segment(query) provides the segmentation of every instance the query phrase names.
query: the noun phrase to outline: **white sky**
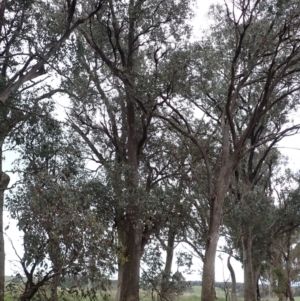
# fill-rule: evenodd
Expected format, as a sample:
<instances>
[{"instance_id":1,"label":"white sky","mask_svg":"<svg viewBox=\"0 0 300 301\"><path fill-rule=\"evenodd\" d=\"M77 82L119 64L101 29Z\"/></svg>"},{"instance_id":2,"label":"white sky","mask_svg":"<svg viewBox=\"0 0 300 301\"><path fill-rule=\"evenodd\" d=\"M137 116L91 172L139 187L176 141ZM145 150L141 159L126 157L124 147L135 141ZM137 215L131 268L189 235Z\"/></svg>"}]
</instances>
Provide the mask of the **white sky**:
<instances>
[{"instance_id":1,"label":"white sky","mask_svg":"<svg viewBox=\"0 0 300 301\"><path fill-rule=\"evenodd\" d=\"M5 246L6 252L6 275L12 275L17 271L22 272L18 264L17 258L15 255L8 237L13 241L13 242L18 253L22 255L22 241L21 234L16 227L16 222L8 218L8 212L4 212L4 222L6 227L9 223L10 227L6 232ZM278 145L285 148L280 148L281 152L290 159L290 166L293 171L297 171L300 165L300 135L295 135L295 136L283 139L283 141ZM194 22L194 36L197 37L201 34L201 29L205 29L208 23L206 15L211 4L218 2L222 3L222 0L197 0L196 16ZM221 282L229 279L229 273L226 266L227 256L222 253L223 261L217 256L216 261L216 281ZM201 280L200 274L201 266L200 260L194 260L194 268L195 272L191 275L187 276L187 280ZM232 259L232 264L236 273L237 282L243 282L243 272L240 263ZM12 157L7 156L6 161L4 163L4 170L8 170L10 169ZM12 175L11 183L16 182L16 176Z\"/></svg>"}]
</instances>

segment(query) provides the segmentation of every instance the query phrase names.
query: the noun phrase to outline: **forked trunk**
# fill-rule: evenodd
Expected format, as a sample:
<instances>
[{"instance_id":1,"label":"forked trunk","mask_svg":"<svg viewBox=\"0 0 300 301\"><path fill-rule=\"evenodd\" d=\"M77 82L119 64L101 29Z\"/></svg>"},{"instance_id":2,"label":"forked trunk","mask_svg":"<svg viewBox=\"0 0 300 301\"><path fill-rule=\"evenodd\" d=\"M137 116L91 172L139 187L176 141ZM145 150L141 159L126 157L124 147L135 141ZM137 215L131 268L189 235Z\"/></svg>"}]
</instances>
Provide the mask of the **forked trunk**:
<instances>
[{"instance_id":1,"label":"forked trunk","mask_svg":"<svg viewBox=\"0 0 300 301\"><path fill-rule=\"evenodd\" d=\"M140 261L141 257L142 229L141 224L137 219L135 223L128 220L122 223L123 227L119 226L121 228L118 230L120 243L120 248L118 268L118 283L116 301L138 301L139 297Z\"/></svg>"}]
</instances>

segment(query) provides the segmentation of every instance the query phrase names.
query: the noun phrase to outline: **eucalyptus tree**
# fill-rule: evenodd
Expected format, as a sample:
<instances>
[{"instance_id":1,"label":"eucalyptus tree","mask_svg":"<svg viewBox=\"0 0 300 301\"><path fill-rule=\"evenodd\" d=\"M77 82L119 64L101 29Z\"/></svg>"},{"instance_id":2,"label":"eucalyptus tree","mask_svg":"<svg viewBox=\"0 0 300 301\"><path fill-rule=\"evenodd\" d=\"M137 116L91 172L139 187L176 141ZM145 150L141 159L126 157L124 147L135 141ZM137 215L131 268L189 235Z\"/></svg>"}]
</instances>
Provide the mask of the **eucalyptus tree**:
<instances>
[{"instance_id":1,"label":"eucalyptus tree","mask_svg":"<svg viewBox=\"0 0 300 301\"><path fill-rule=\"evenodd\" d=\"M210 211L204 258L202 301L214 301L214 279L215 259L223 210L224 200L238 164L250 151L261 145L268 145L274 141L298 131L299 125L288 123L287 116L296 109L300 86L298 80L300 50L298 40L299 33L300 7L298 1L249 1L234 1L232 5L216 5L212 11L215 22L203 39L191 46L190 62L183 58L177 60L186 76L186 89L179 93L178 101L169 102L169 107L172 112L171 117L162 115L161 117L193 142L202 156L207 176L207 201ZM181 108L183 103L187 103L203 114L202 123L192 121L184 115ZM217 144L218 157L212 157L212 142ZM258 135L267 120L269 131ZM258 137L254 144L250 143L252 134Z\"/></svg>"},{"instance_id":2,"label":"eucalyptus tree","mask_svg":"<svg viewBox=\"0 0 300 301\"><path fill-rule=\"evenodd\" d=\"M159 223L155 218L156 211L163 208L159 204L163 190L157 188L161 180L167 177L174 178L183 162L175 142L163 124L154 118L154 113L166 102L174 97L173 84L179 79L175 69L170 63L171 53L178 47L184 47L183 42L189 33L189 27L186 22L190 15L189 1L131 1L107 1L103 7L86 25L81 27L73 40L68 43L69 62L62 70L62 88L69 93L72 108L69 114L69 120L90 151L88 155L95 163L95 168L104 176L104 180L113 187L113 200L111 204L119 248L118 263L118 300L139 300L139 278L140 262L144 246ZM90 6L93 1L87 1L85 5Z\"/></svg>"},{"instance_id":3,"label":"eucalyptus tree","mask_svg":"<svg viewBox=\"0 0 300 301\"><path fill-rule=\"evenodd\" d=\"M245 300L258 300L259 296L258 282L261 274L262 266L263 262L267 260L270 255L270 248L275 238L275 229L274 225L277 218L275 202L272 196L273 179L273 175L278 167L278 163L276 150L272 150L265 159L263 165L261 160L266 150L256 150L255 154L251 155L241 162L236 170L235 177L230 186L230 192L224 203L226 210L224 217L225 230L228 245L232 248L237 250L239 254L238 259L242 262L244 271L244 296ZM256 169L256 175L253 174Z\"/></svg>"},{"instance_id":4,"label":"eucalyptus tree","mask_svg":"<svg viewBox=\"0 0 300 301\"><path fill-rule=\"evenodd\" d=\"M245 300L259 300L260 296L259 291L259 277L264 274L269 262L273 262L278 265L282 258L286 258L286 270L288 275L290 271L289 251L289 247L291 236L299 226L298 217L298 207L291 196L296 194L290 183L293 179L289 172L280 176L279 153L275 150L271 150L265 159L265 163L258 168L266 149L258 149L255 154L251 155L241 162L235 173L235 180L231 185L230 189L231 193L225 200L225 204L226 208L230 208L225 216L224 220L228 236L227 242L239 252L239 260L243 263L244 275L244 292ZM290 281L287 276L285 281L284 288L291 296ZM279 246L284 246L284 252ZM279 186L281 191L276 191ZM257 173L253 173L256 169Z\"/></svg>"},{"instance_id":5,"label":"eucalyptus tree","mask_svg":"<svg viewBox=\"0 0 300 301\"><path fill-rule=\"evenodd\" d=\"M7 173L3 171L2 164L4 155L16 147L16 145L20 144L22 140L22 136L20 136L20 129L23 127L25 123L34 123L38 116L46 116L52 105L49 100L46 104L43 98L47 97L48 93L43 93L42 88L38 88L33 91L23 91L22 96L17 95L14 97L7 100L4 104L0 103L0 172L2 181L0 199L0 229L1 227L0 239L0 300L3 300L4 294L5 258L3 232L3 215L4 191L7 187L9 183L9 177ZM32 97L32 93L37 93L36 97ZM7 141L14 141L11 144Z\"/></svg>"},{"instance_id":6,"label":"eucalyptus tree","mask_svg":"<svg viewBox=\"0 0 300 301\"><path fill-rule=\"evenodd\" d=\"M89 293L94 294L98 288L107 286L108 278L114 270L114 255L116 251L113 245L113 238L111 228L111 221L107 216L102 214L102 209L95 201L100 195L104 199L109 198L109 187L94 186L94 176L84 170L84 161L78 148L78 141L72 137L72 133L64 133L62 125L49 116L26 126L16 138L21 139L19 168L22 185L12 194L8 198L8 207L13 218L17 219L19 229L24 233L24 254L20 255L20 262L24 272L26 280L23 292L20 296L20 300L31 300L35 295L40 293L41 288L46 285L50 285L52 301L58 300L57 288L61 285L64 278L71 277L76 284L78 289L84 289L83 284L90 281L96 284Z\"/></svg>"},{"instance_id":7,"label":"eucalyptus tree","mask_svg":"<svg viewBox=\"0 0 300 301\"><path fill-rule=\"evenodd\" d=\"M271 269L271 276L270 283L273 287L273 291L277 294L280 300L286 300L288 297L291 301L294 300L292 284L298 281L299 267L298 263L299 253L299 190L299 178L287 171L284 177L286 180L284 186L281 180L281 190L276 192L278 205L277 212L277 219L275 234L276 240L275 238L271 248L271 255L266 265Z\"/></svg>"},{"instance_id":8,"label":"eucalyptus tree","mask_svg":"<svg viewBox=\"0 0 300 301\"><path fill-rule=\"evenodd\" d=\"M56 89L49 90L46 83L47 77L46 75L59 60L57 56L61 47L79 25L85 22L101 9L103 1L99 1L88 11L82 12L78 1L37 1L33 0L15 1L2 0L0 4L0 100L1 104L0 131L0 161L1 186L0 203L0 226L2 230L3 193L8 184L9 177L2 171L2 152L4 142L22 122L32 114L37 114L42 106L38 106L37 102L56 93ZM3 233L1 229L0 248L0 300L4 299L4 254Z\"/></svg>"},{"instance_id":9,"label":"eucalyptus tree","mask_svg":"<svg viewBox=\"0 0 300 301\"><path fill-rule=\"evenodd\" d=\"M191 207L189 202L184 198L183 190L185 189L182 179L189 170L185 168L176 181L168 179L162 181L162 188L164 191L164 196L161 202L163 208L167 208L167 211L159 209L155 215L155 219L162 221L150 238L151 241L149 246L146 246L146 250L142 258L143 265L149 268L143 268L142 281L142 288L152 292L161 300L172 300L174 296L183 292L187 285L182 276L178 271L178 269L184 266L191 267L191 257L189 252L181 252L177 257L177 266L177 272L173 273L175 262L175 250L183 240L183 234L190 218ZM163 250L166 258L162 259Z\"/></svg>"}]
</instances>

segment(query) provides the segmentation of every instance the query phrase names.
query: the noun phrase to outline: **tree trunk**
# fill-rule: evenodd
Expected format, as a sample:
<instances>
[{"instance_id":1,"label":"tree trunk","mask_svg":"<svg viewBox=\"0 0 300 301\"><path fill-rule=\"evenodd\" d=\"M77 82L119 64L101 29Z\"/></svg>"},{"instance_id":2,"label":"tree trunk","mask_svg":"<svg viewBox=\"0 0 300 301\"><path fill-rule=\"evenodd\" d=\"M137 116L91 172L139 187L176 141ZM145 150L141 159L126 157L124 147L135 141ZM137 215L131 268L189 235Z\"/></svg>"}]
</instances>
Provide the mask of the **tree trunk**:
<instances>
[{"instance_id":1,"label":"tree trunk","mask_svg":"<svg viewBox=\"0 0 300 301\"><path fill-rule=\"evenodd\" d=\"M254 282L253 264L252 259L252 237L251 233L248 232L248 233L244 235L242 239L243 251L243 256L244 278L244 300L247 301L256 301L256 282Z\"/></svg>"},{"instance_id":2,"label":"tree trunk","mask_svg":"<svg viewBox=\"0 0 300 301\"><path fill-rule=\"evenodd\" d=\"M52 279L51 288L51 292L50 301L58 301L58 294L57 292L59 284L59 280L60 276L56 276Z\"/></svg>"},{"instance_id":3,"label":"tree trunk","mask_svg":"<svg viewBox=\"0 0 300 301\"><path fill-rule=\"evenodd\" d=\"M228 258L227 262L227 266L230 272L232 285L231 292L231 297L232 301L237 301L237 297L236 284L236 279L234 270L230 262L231 256L231 254Z\"/></svg>"},{"instance_id":4,"label":"tree trunk","mask_svg":"<svg viewBox=\"0 0 300 301\"><path fill-rule=\"evenodd\" d=\"M128 134L127 135L128 140L127 147L128 154L127 167L126 171L125 171L126 187L130 193L128 200L127 198L128 205L119 219L117 225L120 251L119 255L118 270L118 283L116 301L138 301L139 299L140 262L142 253L142 237L143 231L142 222L140 214L140 200L138 194L135 193L139 184L138 159L138 142L136 130L136 122L135 103L133 98L134 92L133 87L126 86L126 117ZM134 42L132 41L133 27L129 31L130 48ZM133 65L133 60L127 66L130 74ZM131 52L129 56L131 61L133 58L133 52ZM133 7L133 1L130 0L130 6ZM130 22L134 22L132 18Z\"/></svg>"},{"instance_id":5,"label":"tree trunk","mask_svg":"<svg viewBox=\"0 0 300 301\"><path fill-rule=\"evenodd\" d=\"M290 281L288 281L287 286L287 295L290 301L295 301L293 294L293 293Z\"/></svg>"},{"instance_id":6,"label":"tree trunk","mask_svg":"<svg viewBox=\"0 0 300 301\"><path fill-rule=\"evenodd\" d=\"M174 247L175 239L175 233L174 231L170 229L168 235L168 241L166 253L166 261L164 270L162 275L161 290L159 298L161 301L170 300L170 287L169 281L171 273L172 264L173 260Z\"/></svg>"},{"instance_id":7,"label":"tree trunk","mask_svg":"<svg viewBox=\"0 0 300 301\"><path fill-rule=\"evenodd\" d=\"M228 123L225 119L225 115L223 114L221 123L222 131L222 151L219 174L215 185L213 185L211 179L209 179L209 186L208 190L209 192L210 218L206 242L205 253L203 268L202 282L201 301L215 301L215 261L217 248L219 237L219 232L222 216L222 207L229 185L232 174L238 161L237 158L232 159L237 162L230 162L230 141L229 134L230 128Z\"/></svg>"},{"instance_id":8,"label":"tree trunk","mask_svg":"<svg viewBox=\"0 0 300 301\"><path fill-rule=\"evenodd\" d=\"M4 243L3 222L3 217L4 195L4 191L8 186L10 180L9 176L5 173L3 172L2 167L2 143L0 146L0 180L1 178L0 187L0 301L4 301L5 285L5 256Z\"/></svg>"},{"instance_id":9,"label":"tree trunk","mask_svg":"<svg viewBox=\"0 0 300 301\"><path fill-rule=\"evenodd\" d=\"M5 258L4 243L3 224L3 215L4 195L4 191L2 188L0 191L0 301L4 301L5 280Z\"/></svg>"},{"instance_id":10,"label":"tree trunk","mask_svg":"<svg viewBox=\"0 0 300 301\"><path fill-rule=\"evenodd\" d=\"M260 301L261 299L260 289L259 284L259 277L257 280L256 286L257 290L256 288L257 294L257 301Z\"/></svg>"},{"instance_id":11,"label":"tree trunk","mask_svg":"<svg viewBox=\"0 0 300 301\"><path fill-rule=\"evenodd\" d=\"M62 265L63 267L62 256L60 246L56 236L52 234L52 230L50 227L47 231L51 242L51 246L49 250L49 255L50 259L52 262L54 270L57 275L52 278L51 282L50 293L51 293L50 297L50 301L58 301L58 292L57 294L58 287L60 283L61 271Z\"/></svg>"},{"instance_id":12,"label":"tree trunk","mask_svg":"<svg viewBox=\"0 0 300 301\"><path fill-rule=\"evenodd\" d=\"M256 300L260 300L261 298L259 283L260 276L261 270L261 263L259 266L255 267L254 266L252 267L254 280L252 281L255 283L256 287Z\"/></svg>"},{"instance_id":13,"label":"tree trunk","mask_svg":"<svg viewBox=\"0 0 300 301\"><path fill-rule=\"evenodd\" d=\"M272 283L273 285L273 275L271 267L269 270L269 276L270 274L269 279L269 289L268 294L269 292L269 298L268 298L269 300L274 297Z\"/></svg>"},{"instance_id":14,"label":"tree trunk","mask_svg":"<svg viewBox=\"0 0 300 301\"><path fill-rule=\"evenodd\" d=\"M120 244L120 248L118 268L118 283L116 301L139 301L139 280L140 266L142 238L142 229L141 222L137 219L133 221L127 220L122 223L123 227L119 226L119 231L118 229Z\"/></svg>"},{"instance_id":15,"label":"tree trunk","mask_svg":"<svg viewBox=\"0 0 300 301\"><path fill-rule=\"evenodd\" d=\"M291 284L291 274L292 268L290 254L292 242L291 244L291 235L289 232L287 242L287 252L285 257L286 263L286 272L287 278L286 282L287 292L287 297L288 297L290 301L294 301L295 300L293 294Z\"/></svg>"},{"instance_id":16,"label":"tree trunk","mask_svg":"<svg viewBox=\"0 0 300 301\"><path fill-rule=\"evenodd\" d=\"M201 300L204 301L215 301L215 263L216 253L219 236L220 217L221 208L221 204L216 203L212 209L213 213L210 218L210 223L206 245L204 262L203 267L202 285Z\"/></svg>"},{"instance_id":17,"label":"tree trunk","mask_svg":"<svg viewBox=\"0 0 300 301\"><path fill-rule=\"evenodd\" d=\"M202 284L201 301L215 301L215 261L217 248L219 237L219 229L221 221L222 215L222 207L226 192L228 188L230 176L225 172L226 170L224 167L220 172L218 180L218 185L216 189L216 195L211 196L210 205L210 219L207 238L206 243L205 254L203 266Z\"/></svg>"}]
</instances>

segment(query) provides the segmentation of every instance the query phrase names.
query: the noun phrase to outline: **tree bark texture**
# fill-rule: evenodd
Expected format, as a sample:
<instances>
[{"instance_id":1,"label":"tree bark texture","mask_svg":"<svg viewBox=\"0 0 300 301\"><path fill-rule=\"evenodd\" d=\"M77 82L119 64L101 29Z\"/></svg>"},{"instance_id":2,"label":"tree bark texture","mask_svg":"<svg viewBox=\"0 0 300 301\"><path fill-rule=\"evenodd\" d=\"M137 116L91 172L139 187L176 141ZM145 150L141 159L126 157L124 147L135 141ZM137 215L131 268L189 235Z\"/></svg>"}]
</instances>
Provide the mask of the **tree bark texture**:
<instances>
[{"instance_id":1,"label":"tree bark texture","mask_svg":"<svg viewBox=\"0 0 300 301\"><path fill-rule=\"evenodd\" d=\"M48 234L52 242L52 245L49 251L50 260L52 261L53 267L57 275L52 278L50 291L51 295L50 297L50 301L58 301L58 289L60 282L60 274L62 265L61 254L61 250L59 246L59 243L55 237L52 233L51 229L49 229Z\"/></svg>"},{"instance_id":2,"label":"tree bark texture","mask_svg":"<svg viewBox=\"0 0 300 301\"><path fill-rule=\"evenodd\" d=\"M242 240L243 252L243 256L244 278L244 300L247 301L256 301L256 285L257 285L253 269L252 250L252 237L250 233L246 233L243 237Z\"/></svg>"},{"instance_id":3,"label":"tree bark texture","mask_svg":"<svg viewBox=\"0 0 300 301\"><path fill-rule=\"evenodd\" d=\"M142 227L140 222L138 220L134 221L127 221L127 227L119 229L120 250L118 268L118 283L116 301L138 301L139 297L140 261L142 253L141 251L142 239Z\"/></svg>"},{"instance_id":4,"label":"tree bark texture","mask_svg":"<svg viewBox=\"0 0 300 301\"><path fill-rule=\"evenodd\" d=\"M219 237L219 229L221 221L222 215L222 207L226 192L228 188L229 182L229 177L224 167L220 172L218 184L220 184L216 188L216 195L211 196L210 205L210 219L208 233L206 242L205 255L203 266L202 284L201 301L215 301L215 261L217 248Z\"/></svg>"},{"instance_id":5,"label":"tree bark texture","mask_svg":"<svg viewBox=\"0 0 300 301\"><path fill-rule=\"evenodd\" d=\"M127 147L128 151L128 159L129 169L127 172L126 176L128 188L131 192L130 199L126 208L126 212L118 226L118 232L121 251L119 255L117 301L138 301L139 299L140 262L142 253L142 222L139 215L139 205L140 201L138 196L135 192L139 184L138 162L137 151L136 120L134 103L132 99L132 92L129 88L126 92L127 112L128 143Z\"/></svg>"},{"instance_id":6,"label":"tree bark texture","mask_svg":"<svg viewBox=\"0 0 300 301\"><path fill-rule=\"evenodd\" d=\"M204 262L203 267L203 277L202 284L201 301L213 301L215 298L215 264L216 252L219 236L219 228L220 224L219 211L221 211L220 204L216 204L212 210L214 212L210 218L210 225L206 245Z\"/></svg>"},{"instance_id":7,"label":"tree bark texture","mask_svg":"<svg viewBox=\"0 0 300 301\"><path fill-rule=\"evenodd\" d=\"M219 237L219 232L222 216L222 209L227 190L228 190L231 177L238 161L238 158L231 158L230 153L230 136L229 138L230 127L224 115L223 115L221 123L222 131L222 143L221 147L222 151L221 157L220 168L215 185L212 184L212 179L209 180L209 192L210 218L206 242L205 255L203 266L201 301L215 301L215 261L217 248Z\"/></svg>"}]
</instances>

